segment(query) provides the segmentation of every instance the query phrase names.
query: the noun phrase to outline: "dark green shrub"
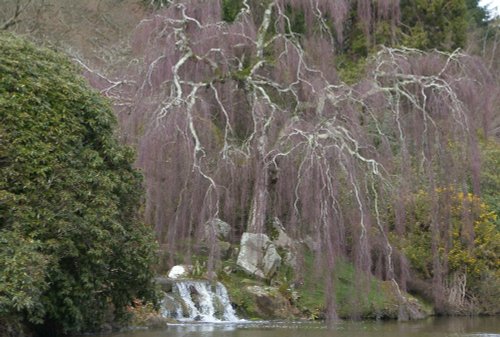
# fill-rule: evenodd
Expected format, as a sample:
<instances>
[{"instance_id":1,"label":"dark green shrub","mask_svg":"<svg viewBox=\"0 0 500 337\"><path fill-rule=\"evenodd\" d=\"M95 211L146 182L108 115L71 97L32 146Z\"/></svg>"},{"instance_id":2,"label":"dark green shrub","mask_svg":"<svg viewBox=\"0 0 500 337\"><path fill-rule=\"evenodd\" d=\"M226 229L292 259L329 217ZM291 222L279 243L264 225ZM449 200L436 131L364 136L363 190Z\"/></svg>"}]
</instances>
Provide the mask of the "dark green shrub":
<instances>
[{"instance_id":1,"label":"dark green shrub","mask_svg":"<svg viewBox=\"0 0 500 337\"><path fill-rule=\"evenodd\" d=\"M133 152L118 143L114 136L115 119L106 100L89 88L66 57L9 35L0 35L0 317L12 317L33 325L35 330L62 333L94 330L104 321L112 308L116 319L134 298L153 298L150 266L153 262L155 249L151 229L139 222L138 209L142 191L140 174L132 167Z\"/></svg>"}]
</instances>

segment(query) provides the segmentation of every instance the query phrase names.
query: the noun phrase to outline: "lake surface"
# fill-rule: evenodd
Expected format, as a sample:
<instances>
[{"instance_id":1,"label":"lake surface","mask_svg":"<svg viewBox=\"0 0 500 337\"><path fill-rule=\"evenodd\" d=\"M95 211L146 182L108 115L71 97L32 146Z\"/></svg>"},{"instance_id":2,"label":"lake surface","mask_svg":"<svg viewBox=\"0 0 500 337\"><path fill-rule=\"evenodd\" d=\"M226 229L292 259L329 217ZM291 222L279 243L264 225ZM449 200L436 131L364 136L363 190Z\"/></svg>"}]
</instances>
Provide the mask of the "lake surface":
<instances>
[{"instance_id":1,"label":"lake surface","mask_svg":"<svg viewBox=\"0 0 500 337\"><path fill-rule=\"evenodd\" d=\"M276 322L272 321L262 322L218 323L208 323L169 325L166 329L134 331L109 335L111 337L235 337L373 337L487 337L500 337L500 316L495 317L463 317L441 318L431 318L424 320L408 322L386 321L364 321L360 322L342 321L329 327L325 324L312 322Z\"/></svg>"}]
</instances>

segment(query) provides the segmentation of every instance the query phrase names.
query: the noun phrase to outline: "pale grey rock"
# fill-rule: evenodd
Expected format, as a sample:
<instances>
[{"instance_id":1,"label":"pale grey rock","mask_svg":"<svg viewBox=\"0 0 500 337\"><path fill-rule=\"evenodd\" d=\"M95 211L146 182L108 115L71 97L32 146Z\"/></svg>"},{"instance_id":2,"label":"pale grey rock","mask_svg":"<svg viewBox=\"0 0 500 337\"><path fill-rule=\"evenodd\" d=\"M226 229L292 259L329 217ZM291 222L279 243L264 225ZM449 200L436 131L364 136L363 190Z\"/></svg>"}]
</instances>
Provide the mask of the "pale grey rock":
<instances>
[{"instance_id":1,"label":"pale grey rock","mask_svg":"<svg viewBox=\"0 0 500 337\"><path fill-rule=\"evenodd\" d=\"M228 241L230 234L231 230L231 226L225 222L220 219L216 218L209 221L205 224L205 235L207 239L214 238L215 238L221 241Z\"/></svg>"},{"instance_id":2,"label":"pale grey rock","mask_svg":"<svg viewBox=\"0 0 500 337\"><path fill-rule=\"evenodd\" d=\"M284 228L281 222L278 218L275 218L273 222L273 227L277 234L276 238L273 242L277 248L289 249L293 247L294 245L294 240L289 237Z\"/></svg>"},{"instance_id":3,"label":"pale grey rock","mask_svg":"<svg viewBox=\"0 0 500 337\"><path fill-rule=\"evenodd\" d=\"M275 274L281 263L281 257L278 253L275 246L266 234L243 233L240 245L240 251L237 260L237 265L239 266L248 273L264 279L269 279Z\"/></svg>"},{"instance_id":4,"label":"pale grey rock","mask_svg":"<svg viewBox=\"0 0 500 337\"><path fill-rule=\"evenodd\" d=\"M287 251L286 253L285 251L284 263L289 266L294 267L296 267L298 263L297 260L296 253L295 255L294 251Z\"/></svg>"},{"instance_id":5,"label":"pale grey rock","mask_svg":"<svg viewBox=\"0 0 500 337\"><path fill-rule=\"evenodd\" d=\"M273 228L276 234L273 242L277 248L284 250L285 255L284 258L284 263L289 266L296 267L297 263L296 253L297 251L297 244L286 232L284 227L279 219L275 218L273 222Z\"/></svg>"}]
</instances>

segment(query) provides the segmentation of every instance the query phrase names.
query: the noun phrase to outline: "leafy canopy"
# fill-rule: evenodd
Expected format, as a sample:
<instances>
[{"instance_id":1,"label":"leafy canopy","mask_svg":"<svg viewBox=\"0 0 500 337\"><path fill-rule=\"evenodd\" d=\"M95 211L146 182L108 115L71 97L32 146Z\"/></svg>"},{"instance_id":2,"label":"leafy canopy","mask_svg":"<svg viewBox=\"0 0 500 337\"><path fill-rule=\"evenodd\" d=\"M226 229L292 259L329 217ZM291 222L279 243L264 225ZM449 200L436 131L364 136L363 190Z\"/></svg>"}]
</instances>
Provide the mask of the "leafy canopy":
<instances>
[{"instance_id":1,"label":"leafy canopy","mask_svg":"<svg viewBox=\"0 0 500 337\"><path fill-rule=\"evenodd\" d=\"M116 316L134 298L152 298L153 294L151 280L155 246L150 228L140 223L138 209L141 196L141 175L132 168L133 154L129 149L119 144L114 136L115 119L107 102L97 93L88 88L83 79L77 76L77 70L65 57L49 50L41 49L12 35L0 35L0 317L14 317L34 324L37 328L60 332L74 332L92 329L102 322L112 306Z\"/></svg>"}]
</instances>

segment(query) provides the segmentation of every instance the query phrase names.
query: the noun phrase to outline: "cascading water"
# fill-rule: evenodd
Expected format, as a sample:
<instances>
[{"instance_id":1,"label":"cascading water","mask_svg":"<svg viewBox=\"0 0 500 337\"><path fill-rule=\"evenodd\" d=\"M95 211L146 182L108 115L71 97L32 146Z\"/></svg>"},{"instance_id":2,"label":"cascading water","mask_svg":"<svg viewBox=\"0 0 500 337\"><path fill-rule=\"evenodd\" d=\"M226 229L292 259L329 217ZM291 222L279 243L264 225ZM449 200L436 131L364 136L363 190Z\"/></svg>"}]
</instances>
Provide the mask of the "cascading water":
<instances>
[{"instance_id":1,"label":"cascading water","mask_svg":"<svg viewBox=\"0 0 500 337\"><path fill-rule=\"evenodd\" d=\"M173 284L171 292L166 294L162 306L163 311L162 313L164 317L171 318L181 321L202 321L207 322L230 321L239 321L231 305L226 288L219 282L212 283L208 281L182 280L184 281L177 281Z\"/></svg>"}]
</instances>

